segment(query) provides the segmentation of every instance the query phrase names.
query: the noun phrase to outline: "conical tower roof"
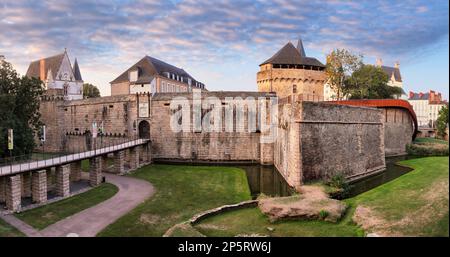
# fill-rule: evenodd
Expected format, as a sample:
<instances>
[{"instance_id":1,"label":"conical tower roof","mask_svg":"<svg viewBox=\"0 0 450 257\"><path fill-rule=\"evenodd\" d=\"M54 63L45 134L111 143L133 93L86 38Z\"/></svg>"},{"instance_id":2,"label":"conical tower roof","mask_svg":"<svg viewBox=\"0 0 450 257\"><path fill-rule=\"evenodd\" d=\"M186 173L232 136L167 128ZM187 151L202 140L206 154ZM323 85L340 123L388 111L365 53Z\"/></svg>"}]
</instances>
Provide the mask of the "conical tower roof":
<instances>
[{"instance_id":1,"label":"conical tower roof","mask_svg":"<svg viewBox=\"0 0 450 257\"><path fill-rule=\"evenodd\" d=\"M297 45L297 49L300 54L302 57L306 57L305 51L303 45L301 38L299 38Z\"/></svg>"},{"instance_id":2,"label":"conical tower roof","mask_svg":"<svg viewBox=\"0 0 450 257\"><path fill-rule=\"evenodd\" d=\"M74 64L73 68L74 76L74 77L76 81L82 81L82 79L79 67L77 60L76 58Z\"/></svg>"},{"instance_id":3,"label":"conical tower roof","mask_svg":"<svg viewBox=\"0 0 450 257\"><path fill-rule=\"evenodd\" d=\"M268 64L268 63L272 64L289 65L305 65L319 67L325 67L321 62L314 58L304 56L304 49L301 43L301 51L297 48L290 42L282 48L270 58L261 64L260 65Z\"/></svg>"}]
</instances>

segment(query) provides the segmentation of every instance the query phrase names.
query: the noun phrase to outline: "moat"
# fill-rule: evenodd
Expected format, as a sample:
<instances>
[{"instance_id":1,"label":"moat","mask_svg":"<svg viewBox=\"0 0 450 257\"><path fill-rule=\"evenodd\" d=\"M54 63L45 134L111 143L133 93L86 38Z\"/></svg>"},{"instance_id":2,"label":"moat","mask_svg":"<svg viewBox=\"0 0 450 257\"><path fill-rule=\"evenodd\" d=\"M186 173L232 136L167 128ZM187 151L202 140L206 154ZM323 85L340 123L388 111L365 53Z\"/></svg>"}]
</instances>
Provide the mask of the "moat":
<instances>
[{"instance_id":1,"label":"moat","mask_svg":"<svg viewBox=\"0 0 450 257\"><path fill-rule=\"evenodd\" d=\"M245 169L252 197L255 198L261 193L269 196L288 196L294 193L296 191L291 187L290 187L274 166L250 165L236 166ZM380 173L357 180L351 183L351 189L348 197L353 197L397 178L411 171L413 169L395 164L400 161L414 158L409 156L400 156L398 157L390 157L386 158L386 170Z\"/></svg>"}]
</instances>

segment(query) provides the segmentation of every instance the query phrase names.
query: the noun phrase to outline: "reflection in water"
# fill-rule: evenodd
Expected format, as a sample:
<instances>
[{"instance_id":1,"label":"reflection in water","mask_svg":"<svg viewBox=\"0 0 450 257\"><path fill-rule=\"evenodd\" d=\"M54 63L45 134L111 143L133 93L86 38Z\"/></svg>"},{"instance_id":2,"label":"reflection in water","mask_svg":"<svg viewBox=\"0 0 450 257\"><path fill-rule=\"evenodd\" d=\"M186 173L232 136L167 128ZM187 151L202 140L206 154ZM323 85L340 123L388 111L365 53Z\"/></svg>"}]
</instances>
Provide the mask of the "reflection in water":
<instances>
[{"instance_id":1,"label":"reflection in water","mask_svg":"<svg viewBox=\"0 0 450 257\"><path fill-rule=\"evenodd\" d=\"M252 165L242 165L237 167L245 170L247 177L251 193L253 198L255 198L262 193L269 196L288 196L295 192L293 188L289 186L282 176L274 166Z\"/></svg>"},{"instance_id":2,"label":"reflection in water","mask_svg":"<svg viewBox=\"0 0 450 257\"><path fill-rule=\"evenodd\" d=\"M383 184L395 179L411 171L413 169L397 165L395 164L401 160L405 160L413 158L408 156L402 156L398 157L390 157L386 158L386 170L381 173L369 177L363 178L350 184L352 185L350 192L349 197L353 197Z\"/></svg>"}]
</instances>

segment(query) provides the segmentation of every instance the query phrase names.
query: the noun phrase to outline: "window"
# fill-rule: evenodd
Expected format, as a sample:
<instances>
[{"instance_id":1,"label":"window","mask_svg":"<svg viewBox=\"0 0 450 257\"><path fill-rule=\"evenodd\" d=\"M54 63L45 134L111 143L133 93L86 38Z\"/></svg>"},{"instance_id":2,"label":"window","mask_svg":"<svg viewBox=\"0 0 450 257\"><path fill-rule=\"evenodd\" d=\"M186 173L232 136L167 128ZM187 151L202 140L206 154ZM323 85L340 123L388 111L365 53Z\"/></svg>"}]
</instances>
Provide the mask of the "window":
<instances>
[{"instance_id":1,"label":"window","mask_svg":"<svg viewBox=\"0 0 450 257\"><path fill-rule=\"evenodd\" d=\"M69 95L68 94L68 86L66 83L63 87L63 91L65 96Z\"/></svg>"}]
</instances>

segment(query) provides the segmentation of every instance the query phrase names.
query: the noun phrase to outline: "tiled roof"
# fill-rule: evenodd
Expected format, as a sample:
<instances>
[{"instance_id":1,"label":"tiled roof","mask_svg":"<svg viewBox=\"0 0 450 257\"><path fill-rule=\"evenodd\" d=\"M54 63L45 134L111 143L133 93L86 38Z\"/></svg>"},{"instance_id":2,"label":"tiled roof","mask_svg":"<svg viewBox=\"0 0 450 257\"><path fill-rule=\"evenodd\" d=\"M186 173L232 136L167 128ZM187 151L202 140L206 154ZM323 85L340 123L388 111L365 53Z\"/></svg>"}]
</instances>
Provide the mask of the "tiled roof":
<instances>
[{"instance_id":1,"label":"tiled roof","mask_svg":"<svg viewBox=\"0 0 450 257\"><path fill-rule=\"evenodd\" d=\"M413 93L413 96L408 98L408 100L429 100L429 98L430 94L428 93L421 94L423 95L421 97L419 93Z\"/></svg>"}]
</instances>

